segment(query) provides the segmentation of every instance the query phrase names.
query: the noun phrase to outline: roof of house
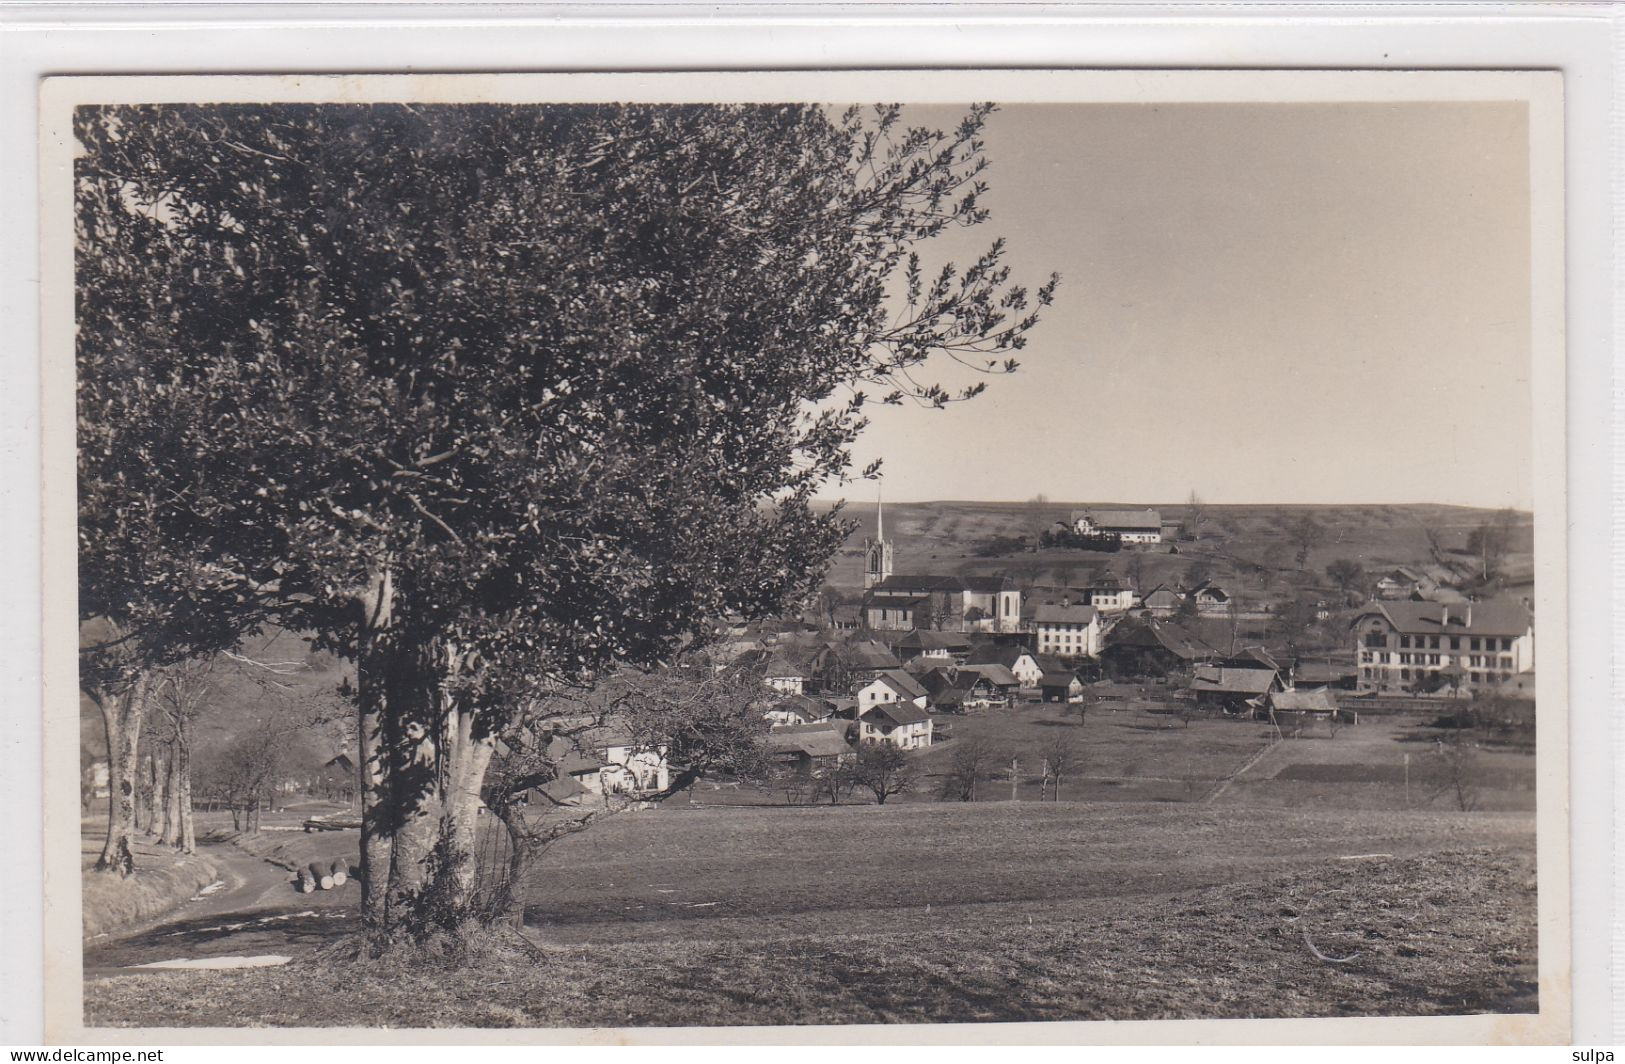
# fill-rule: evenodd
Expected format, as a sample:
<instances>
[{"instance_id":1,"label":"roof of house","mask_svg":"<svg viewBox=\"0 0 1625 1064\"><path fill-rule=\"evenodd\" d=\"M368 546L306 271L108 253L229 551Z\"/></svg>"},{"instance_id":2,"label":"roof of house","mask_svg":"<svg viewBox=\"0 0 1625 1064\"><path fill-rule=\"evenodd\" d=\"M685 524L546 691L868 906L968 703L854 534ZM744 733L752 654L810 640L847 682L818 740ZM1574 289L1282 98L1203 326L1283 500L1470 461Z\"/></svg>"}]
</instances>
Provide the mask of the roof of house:
<instances>
[{"instance_id":1,"label":"roof of house","mask_svg":"<svg viewBox=\"0 0 1625 1064\"><path fill-rule=\"evenodd\" d=\"M803 695L791 695L773 701L769 707L769 711L777 711L793 714L808 722L823 720L832 715L833 709L827 702Z\"/></svg>"},{"instance_id":2,"label":"roof of house","mask_svg":"<svg viewBox=\"0 0 1625 1064\"><path fill-rule=\"evenodd\" d=\"M1088 625L1099 617L1095 607L1083 605L1070 605L1064 606L1045 603L1041 603L1034 606L1032 614L1033 623L1040 624L1073 623Z\"/></svg>"},{"instance_id":3,"label":"roof of house","mask_svg":"<svg viewBox=\"0 0 1625 1064\"><path fill-rule=\"evenodd\" d=\"M1200 597L1204 595L1221 602L1228 601L1229 596L1222 588L1205 580L1190 591L1191 595Z\"/></svg>"},{"instance_id":4,"label":"roof of house","mask_svg":"<svg viewBox=\"0 0 1625 1064\"><path fill-rule=\"evenodd\" d=\"M1154 598L1158 600L1157 606L1165 603L1177 605L1184 597L1182 593L1165 585L1160 585L1145 593L1142 600L1145 605L1150 606Z\"/></svg>"},{"instance_id":5,"label":"roof of house","mask_svg":"<svg viewBox=\"0 0 1625 1064\"><path fill-rule=\"evenodd\" d=\"M1040 682L1040 687L1069 687L1075 683L1082 685L1082 680L1072 671L1045 671L1042 675Z\"/></svg>"},{"instance_id":6,"label":"roof of house","mask_svg":"<svg viewBox=\"0 0 1625 1064\"><path fill-rule=\"evenodd\" d=\"M1402 634L1522 636L1533 624L1532 614L1522 603L1505 600L1489 600L1480 602L1454 603L1395 601L1374 603L1356 615L1353 623L1375 615L1381 615Z\"/></svg>"},{"instance_id":7,"label":"roof of house","mask_svg":"<svg viewBox=\"0 0 1625 1064\"><path fill-rule=\"evenodd\" d=\"M1336 697L1331 691L1322 688L1314 690L1291 690L1274 692L1271 696L1271 704L1276 711L1335 712L1338 708Z\"/></svg>"},{"instance_id":8,"label":"roof of house","mask_svg":"<svg viewBox=\"0 0 1625 1064\"><path fill-rule=\"evenodd\" d=\"M968 650L970 645L969 640L960 633L921 629L915 628L896 641L899 648L930 650Z\"/></svg>"},{"instance_id":9,"label":"roof of house","mask_svg":"<svg viewBox=\"0 0 1625 1064\"><path fill-rule=\"evenodd\" d=\"M888 720L897 725L913 724L929 720L929 713L910 702L878 704L863 714L862 719L868 720L872 718Z\"/></svg>"},{"instance_id":10,"label":"roof of house","mask_svg":"<svg viewBox=\"0 0 1625 1064\"><path fill-rule=\"evenodd\" d=\"M1009 577L1002 575L974 575L962 578L963 585L966 590L981 593L988 593L1017 590L1017 586Z\"/></svg>"},{"instance_id":11,"label":"roof of house","mask_svg":"<svg viewBox=\"0 0 1625 1064\"><path fill-rule=\"evenodd\" d=\"M1244 648L1227 658L1224 663L1227 667L1238 668L1253 668L1260 667L1279 672L1282 668L1278 661L1261 646L1252 646Z\"/></svg>"},{"instance_id":12,"label":"roof of house","mask_svg":"<svg viewBox=\"0 0 1625 1064\"><path fill-rule=\"evenodd\" d=\"M1085 509L1072 511L1070 517L1073 525L1086 516L1097 527L1108 529L1129 529L1160 532L1162 524L1160 512L1154 509Z\"/></svg>"},{"instance_id":13,"label":"roof of house","mask_svg":"<svg viewBox=\"0 0 1625 1064\"><path fill-rule=\"evenodd\" d=\"M538 786L533 789L542 794L553 802L561 804L588 792L575 775L565 774Z\"/></svg>"},{"instance_id":14,"label":"roof of house","mask_svg":"<svg viewBox=\"0 0 1625 1064\"><path fill-rule=\"evenodd\" d=\"M969 688L943 683L929 696L930 704L939 707L961 705L971 692Z\"/></svg>"},{"instance_id":15,"label":"roof of house","mask_svg":"<svg viewBox=\"0 0 1625 1064\"><path fill-rule=\"evenodd\" d=\"M880 672L876 678L878 682L885 683L907 699L915 699L926 695L927 691L914 677L900 669L888 669Z\"/></svg>"},{"instance_id":16,"label":"roof of house","mask_svg":"<svg viewBox=\"0 0 1625 1064\"><path fill-rule=\"evenodd\" d=\"M1277 684L1277 677L1273 672L1261 669L1243 669L1208 666L1197 666L1189 686L1192 691L1208 691L1260 695L1269 691Z\"/></svg>"},{"instance_id":17,"label":"roof of house","mask_svg":"<svg viewBox=\"0 0 1625 1064\"><path fill-rule=\"evenodd\" d=\"M1023 657L1032 657L1031 652L1019 645L982 645L972 648L966 659L966 664L971 666L987 664L997 664L1013 669Z\"/></svg>"},{"instance_id":18,"label":"roof of house","mask_svg":"<svg viewBox=\"0 0 1625 1064\"><path fill-rule=\"evenodd\" d=\"M979 676L998 687L1019 686L1019 681L1008 667L997 663L982 663L975 666L966 666L961 669L962 674L966 672Z\"/></svg>"},{"instance_id":19,"label":"roof of house","mask_svg":"<svg viewBox=\"0 0 1625 1064\"><path fill-rule=\"evenodd\" d=\"M892 651L883 644L872 640L859 640L846 644L840 644L832 648L849 668L872 668L883 669L900 667L900 663Z\"/></svg>"},{"instance_id":20,"label":"roof of house","mask_svg":"<svg viewBox=\"0 0 1625 1064\"><path fill-rule=\"evenodd\" d=\"M1154 619L1147 619L1136 623L1125 622L1117 625L1107 636L1107 650L1122 647L1160 647L1187 661L1218 656L1218 652L1195 635L1175 624Z\"/></svg>"},{"instance_id":21,"label":"roof of house","mask_svg":"<svg viewBox=\"0 0 1625 1064\"><path fill-rule=\"evenodd\" d=\"M768 733L767 742L769 751L777 753L798 751L812 757L838 756L852 752L852 746L845 738L845 728L849 725L821 722L812 724L794 725L773 729Z\"/></svg>"},{"instance_id":22,"label":"roof of house","mask_svg":"<svg viewBox=\"0 0 1625 1064\"><path fill-rule=\"evenodd\" d=\"M1300 684L1331 683L1358 675L1355 666L1326 663L1300 663L1294 670L1294 681Z\"/></svg>"}]
</instances>

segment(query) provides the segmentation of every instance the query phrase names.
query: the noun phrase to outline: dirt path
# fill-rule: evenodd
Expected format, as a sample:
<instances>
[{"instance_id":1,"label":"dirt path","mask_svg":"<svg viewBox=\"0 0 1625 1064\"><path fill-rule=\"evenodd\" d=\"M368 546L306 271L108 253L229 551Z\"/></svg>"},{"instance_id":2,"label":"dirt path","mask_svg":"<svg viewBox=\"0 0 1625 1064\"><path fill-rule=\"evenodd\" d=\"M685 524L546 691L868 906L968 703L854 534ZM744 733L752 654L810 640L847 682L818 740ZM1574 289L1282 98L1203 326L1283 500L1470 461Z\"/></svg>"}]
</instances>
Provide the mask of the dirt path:
<instances>
[{"instance_id":1,"label":"dirt path","mask_svg":"<svg viewBox=\"0 0 1625 1064\"><path fill-rule=\"evenodd\" d=\"M132 966L168 961L237 956L293 956L314 948L354 925L359 887L352 882L334 890L297 894L286 871L225 843L201 848L219 869L221 887L199 893L179 909L121 935L95 938L85 944L84 961L86 978L128 973Z\"/></svg>"}]
</instances>

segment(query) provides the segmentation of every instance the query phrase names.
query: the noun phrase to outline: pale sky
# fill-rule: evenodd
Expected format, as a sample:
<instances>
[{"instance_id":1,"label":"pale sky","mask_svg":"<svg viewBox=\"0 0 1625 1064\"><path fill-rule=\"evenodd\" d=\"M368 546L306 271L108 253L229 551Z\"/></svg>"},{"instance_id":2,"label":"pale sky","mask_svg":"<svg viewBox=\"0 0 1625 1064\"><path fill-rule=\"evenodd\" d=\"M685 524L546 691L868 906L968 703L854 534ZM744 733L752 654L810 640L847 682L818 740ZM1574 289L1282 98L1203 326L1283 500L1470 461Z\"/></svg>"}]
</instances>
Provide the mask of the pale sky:
<instances>
[{"instance_id":1,"label":"pale sky","mask_svg":"<svg viewBox=\"0 0 1625 1064\"><path fill-rule=\"evenodd\" d=\"M992 378L986 395L948 409L877 408L855 451L855 468L884 457L888 500L1022 500L1041 492L1058 501L1178 502L1194 489L1209 502L1426 502L1531 507L1530 242L1526 109L1522 103L1018 105L994 114L987 133L991 220L939 255L964 263L997 234L1009 237L1013 265L1036 286L1051 269L1064 274L1057 302L1031 337L1016 375ZM955 109L916 107L904 111L915 122L952 122ZM828 494L867 502L874 486L854 484ZM946 384L966 383L950 364L935 375Z\"/></svg>"}]
</instances>

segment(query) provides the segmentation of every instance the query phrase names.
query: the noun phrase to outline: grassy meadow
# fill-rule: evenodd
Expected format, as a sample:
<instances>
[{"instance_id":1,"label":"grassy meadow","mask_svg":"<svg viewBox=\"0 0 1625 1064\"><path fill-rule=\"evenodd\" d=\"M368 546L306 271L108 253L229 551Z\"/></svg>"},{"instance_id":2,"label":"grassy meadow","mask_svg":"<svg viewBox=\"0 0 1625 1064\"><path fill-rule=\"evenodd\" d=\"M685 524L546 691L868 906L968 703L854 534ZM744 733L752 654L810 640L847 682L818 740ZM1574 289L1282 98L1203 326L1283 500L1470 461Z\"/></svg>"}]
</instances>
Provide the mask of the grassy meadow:
<instances>
[{"instance_id":1,"label":"grassy meadow","mask_svg":"<svg viewBox=\"0 0 1625 1064\"><path fill-rule=\"evenodd\" d=\"M529 913L536 954L474 969L379 971L312 956L280 969L120 976L86 985L87 1021L99 1025L239 1025L544 1026L890 1022L1445 1013L1530 1010L1536 1001L1531 819L1525 815L1410 812L1377 818L1335 810L1279 811L1166 804L1006 803L662 810L623 816L557 846L532 885Z\"/></svg>"}]
</instances>

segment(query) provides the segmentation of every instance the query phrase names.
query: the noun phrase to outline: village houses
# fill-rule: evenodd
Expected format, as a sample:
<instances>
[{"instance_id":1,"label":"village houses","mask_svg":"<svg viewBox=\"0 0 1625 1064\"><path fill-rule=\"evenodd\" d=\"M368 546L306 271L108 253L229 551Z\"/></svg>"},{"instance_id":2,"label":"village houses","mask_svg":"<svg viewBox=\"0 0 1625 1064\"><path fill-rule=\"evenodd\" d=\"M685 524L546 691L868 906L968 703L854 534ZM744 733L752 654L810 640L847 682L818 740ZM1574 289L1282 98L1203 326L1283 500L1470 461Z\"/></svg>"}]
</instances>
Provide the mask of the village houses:
<instances>
[{"instance_id":1,"label":"village houses","mask_svg":"<svg viewBox=\"0 0 1625 1064\"><path fill-rule=\"evenodd\" d=\"M1154 509L1092 509L1073 510L1070 516L1070 523L1076 532L1083 535L1117 535L1124 544L1152 545L1162 543L1162 519L1159 511Z\"/></svg>"}]
</instances>

